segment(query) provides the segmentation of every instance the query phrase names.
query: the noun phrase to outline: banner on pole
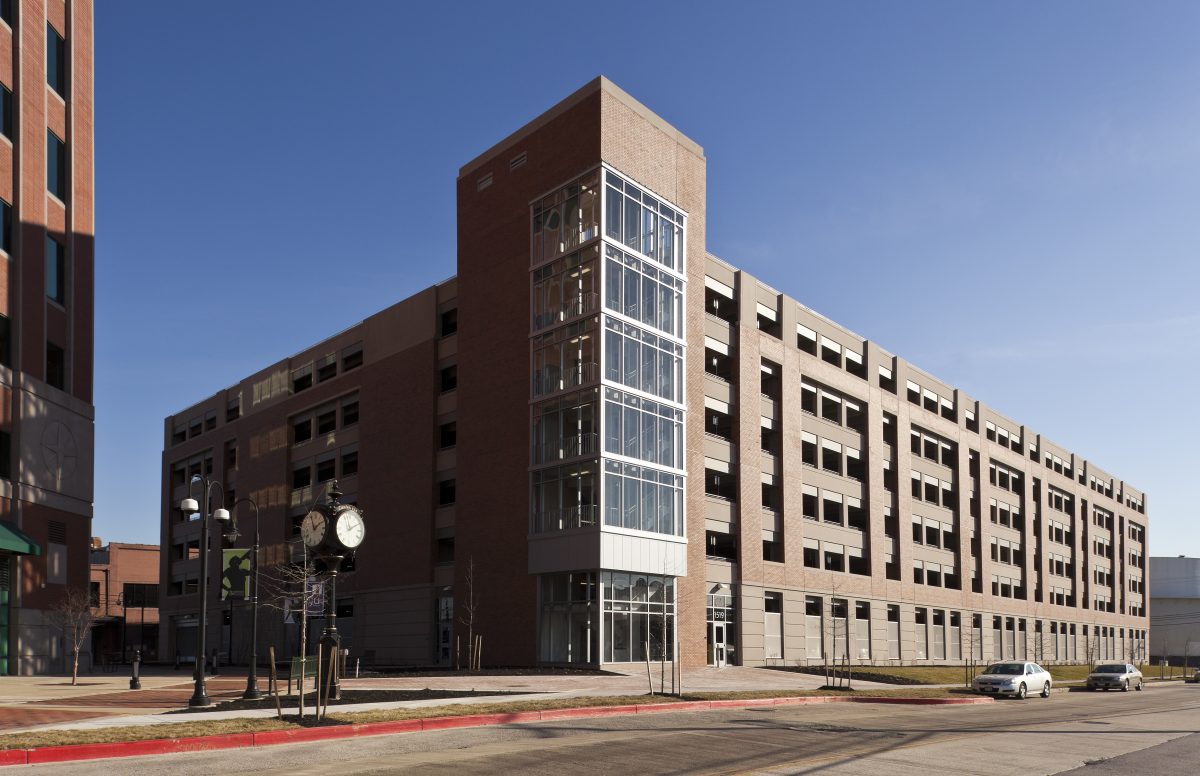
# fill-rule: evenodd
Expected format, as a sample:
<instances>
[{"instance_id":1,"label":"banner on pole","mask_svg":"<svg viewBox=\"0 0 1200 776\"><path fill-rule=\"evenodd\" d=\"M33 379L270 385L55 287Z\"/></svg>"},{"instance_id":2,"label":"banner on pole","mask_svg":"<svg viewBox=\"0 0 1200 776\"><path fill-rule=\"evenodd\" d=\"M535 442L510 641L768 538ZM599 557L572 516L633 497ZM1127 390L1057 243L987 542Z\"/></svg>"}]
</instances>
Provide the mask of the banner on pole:
<instances>
[{"instance_id":1,"label":"banner on pole","mask_svg":"<svg viewBox=\"0 0 1200 776\"><path fill-rule=\"evenodd\" d=\"M231 599L244 600L249 597L250 561L252 549L224 549L222 559L221 590L221 600Z\"/></svg>"},{"instance_id":2,"label":"banner on pole","mask_svg":"<svg viewBox=\"0 0 1200 776\"><path fill-rule=\"evenodd\" d=\"M322 617L325 613L325 582L311 577L306 581L306 588L305 599L307 614L310 617Z\"/></svg>"}]
</instances>

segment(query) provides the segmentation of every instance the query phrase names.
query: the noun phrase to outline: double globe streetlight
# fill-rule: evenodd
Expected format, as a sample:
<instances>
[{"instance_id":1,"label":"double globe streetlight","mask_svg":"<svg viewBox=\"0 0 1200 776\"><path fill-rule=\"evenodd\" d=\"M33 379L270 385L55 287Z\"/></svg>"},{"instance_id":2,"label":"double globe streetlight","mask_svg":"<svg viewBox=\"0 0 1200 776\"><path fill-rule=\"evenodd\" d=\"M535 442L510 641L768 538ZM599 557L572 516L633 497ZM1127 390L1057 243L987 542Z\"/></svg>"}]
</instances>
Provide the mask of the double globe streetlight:
<instances>
[{"instance_id":1,"label":"double globe streetlight","mask_svg":"<svg viewBox=\"0 0 1200 776\"><path fill-rule=\"evenodd\" d=\"M257 636L259 593L260 514L258 504L251 497L244 497L237 500L231 505L235 512L231 530L225 536L235 542L240 534L237 527L236 510L241 503L248 503L254 511L255 525L251 575L252 585L252 635L251 654L246 688L241 698L247 700L258 700L263 696L257 685Z\"/></svg>"},{"instance_id":2,"label":"double globe streetlight","mask_svg":"<svg viewBox=\"0 0 1200 776\"><path fill-rule=\"evenodd\" d=\"M211 509L210 493L214 485L221 489L221 482L197 474L192 477L189 487L189 497L182 500L180 507L185 516L199 513L201 524L201 532L199 562L201 571L200 591L199 635L194 675L194 692L188 703L189 707L207 707L213 705L206 691L205 676L205 657L207 646L207 626L209 523L211 519L219 522L228 528L230 524L230 515L228 510L223 508ZM202 506L191 494L196 484L202 484ZM223 531L226 536L236 536L228 533Z\"/></svg>"}]
</instances>

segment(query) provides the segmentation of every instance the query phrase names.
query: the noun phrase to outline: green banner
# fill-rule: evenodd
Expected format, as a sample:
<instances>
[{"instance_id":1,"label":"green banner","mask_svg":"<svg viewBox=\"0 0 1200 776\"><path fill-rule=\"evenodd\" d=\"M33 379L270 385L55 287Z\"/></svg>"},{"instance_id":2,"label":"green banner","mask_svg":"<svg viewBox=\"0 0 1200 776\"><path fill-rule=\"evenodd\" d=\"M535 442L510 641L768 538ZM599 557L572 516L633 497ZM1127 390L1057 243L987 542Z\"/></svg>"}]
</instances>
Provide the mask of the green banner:
<instances>
[{"instance_id":1,"label":"green banner","mask_svg":"<svg viewBox=\"0 0 1200 776\"><path fill-rule=\"evenodd\" d=\"M242 600L249 598L249 583L251 572L251 560L252 549L223 549L221 581L221 600L231 599Z\"/></svg>"}]
</instances>

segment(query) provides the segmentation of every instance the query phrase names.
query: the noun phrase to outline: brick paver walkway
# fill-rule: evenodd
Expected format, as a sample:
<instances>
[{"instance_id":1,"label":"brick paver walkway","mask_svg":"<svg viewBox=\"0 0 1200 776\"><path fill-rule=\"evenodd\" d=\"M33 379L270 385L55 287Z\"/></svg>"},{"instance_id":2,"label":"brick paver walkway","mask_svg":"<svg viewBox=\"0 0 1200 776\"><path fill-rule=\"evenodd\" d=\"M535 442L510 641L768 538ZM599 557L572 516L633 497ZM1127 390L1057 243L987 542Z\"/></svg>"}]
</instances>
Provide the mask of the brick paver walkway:
<instances>
[{"instance_id":1,"label":"brick paver walkway","mask_svg":"<svg viewBox=\"0 0 1200 776\"><path fill-rule=\"evenodd\" d=\"M97 707L114 709L129 708L173 708L185 706L192 695L195 686L190 682L159 688L120 692L110 692L56 699L32 701L28 705L40 705L82 707ZM245 689L245 679L223 679L218 677L206 680L207 694L215 701L227 700L239 697Z\"/></svg>"},{"instance_id":2,"label":"brick paver walkway","mask_svg":"<svg viewBox=\"0 0 1200 776\"><path fill-rule=\"evenodd\" d=\"M96 712L55 709L38 709L7 707L0 707L0 732L41 725L47 725L65 722L70 722L92 718L110 716L104 712Z\"/></svg>"}]
</instances>

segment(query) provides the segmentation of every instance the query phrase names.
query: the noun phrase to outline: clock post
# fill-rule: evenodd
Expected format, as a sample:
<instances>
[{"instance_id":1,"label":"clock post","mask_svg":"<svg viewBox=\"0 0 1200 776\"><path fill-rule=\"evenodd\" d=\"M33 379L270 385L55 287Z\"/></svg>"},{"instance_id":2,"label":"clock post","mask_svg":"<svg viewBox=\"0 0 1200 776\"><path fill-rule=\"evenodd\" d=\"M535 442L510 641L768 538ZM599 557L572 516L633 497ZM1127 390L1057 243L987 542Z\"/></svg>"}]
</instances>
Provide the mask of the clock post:
<instances>
[{"instance_id":1,"label":"clock post","mask_svg":"<svg viewBox=\"0 0 1200 776\"><path fill-rule=\"evenodd\" d=\"M319 689L319 697L327 693L330 698L337 700L341 699L340 682L340 637L336 625L336 589L337 577L343 557L336 556L327 559L329 579L328 592L326 603L326 626L321 636L320 643L326 666L330 666L331 679L328 685Z\"/></svg>"},{"instance_id":2,"label":"clock post","mask_svg":"<svg viewBox=\"0 0 1200 776\"><path fill-rule=\"evenodd\" d=\"M323 665L329 667L328 691L322 681L322 677L318 677L318 704L328 698L341 698L339 667L340 639L336 625L337 600L336 595L337 576L347 555L353 555L361 544L365 534L362 512L356 506L340 504L339 498L343 495L334 480L329 486L326 503L312 510L302 523L301 536L305 544L324 568L323 574L330 580L325 604L326 622L320 641Z\"/></svg>"}]
</instances>

